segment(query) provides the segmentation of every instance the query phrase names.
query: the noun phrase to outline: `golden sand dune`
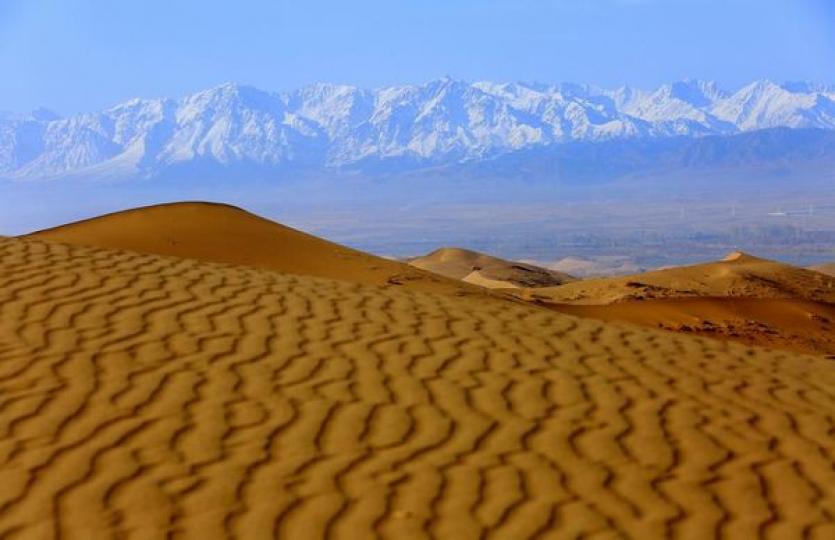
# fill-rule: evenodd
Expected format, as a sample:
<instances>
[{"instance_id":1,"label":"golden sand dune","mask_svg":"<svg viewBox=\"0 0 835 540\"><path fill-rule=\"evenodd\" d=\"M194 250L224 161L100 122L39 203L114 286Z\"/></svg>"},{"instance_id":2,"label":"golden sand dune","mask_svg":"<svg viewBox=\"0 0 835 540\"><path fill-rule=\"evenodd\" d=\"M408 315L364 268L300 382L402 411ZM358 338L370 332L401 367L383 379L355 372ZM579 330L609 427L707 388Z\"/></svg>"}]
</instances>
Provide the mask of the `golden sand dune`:
<instances>
[{"instance_id":1,"label":"golden sand dune","mask_svg":"<svg viewBox=\"0 0 835 540\"><path fill-rule=\"evenodd\" d=\"M207 261L246 265L289 273L323 277L382 286L400 286L423 291L485 296L484 290L417 269L406 264L386 259L348 248L256 216L239 208L222 204L193 202L165 204L124 211L34 233L29 238L197 259Z\"/></svg>"},{"instance_id":2,"label":"golden sand dune","mask_svg":"<svg viewBox=\"0 0 835 540\"><path fill-rule=\"evenodd\" d=\"M541 263L551 270L562 272L581 278L601 277L632 274L643 272L644 270L629 257L621 256L597 256L592 259L588 259L570 256L557 261L545 263Z\"/></svg>"},{"instance_id":3,"label":"golden sand dune","mask_svg":"<svg viewBox=\"0 0 835 540\"><path fill-rule=\"evenodd\" d=\"M525 263L508 261L473 251L457 248L441 248L427 255L409 260L411 265L451 278L460 280L484 287L491 288L539 287L555 286L575 280L572 276Z\"/></svg>"},{"instance_id":4,"label":"golden sand dune","mask_svg":"<svg viewBox=\"0 0 835 540\"><path fill-rule=\"evenodd\" d=\"M596 305L632 300L691 297L723 297L797 299L835 303L835 278L813 271L736 252L719 262L678 267L619 277L590 279L569 283L560 287L536 290L531 293L546 299L567 303Z\"/></svg>"},{"instance_id":5,"label":"golden sand dune","mask_svg":"<svg viewBox=\"0 0 835 540\"><path fill-rule=\"evenodd\" d=\"M819 354L835 355L835 278L816 272L754 257L740 253L733 253L720 262L673 268L623 277L593 279L571 283L555 288L529 289L516 293L523 298L536 301L556 311L609 321L619 321L753 344Z\"/></svg>"},{"instance_id":6,"label":"golden sand dune","mask_svg":"<svg viewBox=\"0 0 835 540\"><path fill-rule=\"evenodd\" d=\"M590 317L606 321L625 322L714 338L737 341L747 344L825 355L835 355L835 305L802 300L716 297L686 297L622 302L605 305L585 305L561 304L550 306L556 311L577 316Z\"/></svg>"},{"instance_id":7,"label":"golden sand dune","mask_svg":"<svg viewBox=\"0 0 835 540\"><path fill-rule=\"evenodd\" d=\"M835 263L825 263L827 264L822 264L811 267L810 266L810 270L816 271L830 276L835 276Z\"/></svg>"},{"instance_id":8,"label":"golden sand dune","mask_svg":"<svg viewBox=\"0 0 835 540\"><path fill-rule=\"evenodd\" d=\"M821 359L564 316L541 309L291 275L245 267L24 239L0 240L0 537L37 539L162 538L330 539L363 538L523 539L532 538L834 538L835 529L835 363Z\"/></svg>"}]
</instances>

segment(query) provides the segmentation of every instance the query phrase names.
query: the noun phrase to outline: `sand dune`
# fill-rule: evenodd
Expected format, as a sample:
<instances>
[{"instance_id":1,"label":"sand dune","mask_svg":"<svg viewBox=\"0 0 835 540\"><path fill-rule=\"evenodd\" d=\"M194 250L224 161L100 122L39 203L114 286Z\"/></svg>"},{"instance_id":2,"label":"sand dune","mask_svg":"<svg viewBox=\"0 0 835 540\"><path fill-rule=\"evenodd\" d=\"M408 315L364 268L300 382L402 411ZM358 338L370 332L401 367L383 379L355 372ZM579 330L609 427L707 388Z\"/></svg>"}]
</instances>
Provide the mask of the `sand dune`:
<instances>
[{"instance_id":1,"label":"sand dune","mask_svg":"<svg viewBox=\"0 0 835 540\"><path fill-rule=\"evenodd\" d=\"M724 297L798 299L835 303L835 278L817 272L763 259L740 253L735 253L718 262L679 267L619 277L591 279L573 282L556 288L542 289L530 292L567 303L596 305L631 300L642 300L659 298L702 297L707 296Z\"/></svg>"},{"instance_id":2,"label":"sand dune","mask_svg":"<svg viewBox=\"0 0 835 540\"><path fill-rule=\"evenodd\" d=\"M630 258L623 256L597 256L591 259L576 257L567 257L557 261L539 263L553 271L562 272L580 278L602 277L633 274L642 272L646 269L641 267Z\"/></svg>"},{"instance_id":3,"label":"sand dune","mask_svg":"<svg viewBox=\"0 0 835 540\"><path fill-rule=\"evenodd\" d=\"M541 287L555 286L576 280L572 276L525 263L508 261L473 251L457 248L441 248L425 256L410 259L409 263L413 266L444 276L489 288Z\"/></svg>"},{"instance_id":4,"label":"sand dune","mask_svg":"<svg viewBox=\"0 0 835 540\"><path fill-rule=\"evenodd\" d=\"M245 265L288 273L316 276L381 286L398 286L422 291L484 296L482 289L429 273L399 262L378 257L342 246L259 217L236 207L215 203L192 202L159 205L120 212L34 233L29 238L182 257L214 262Z\"/></svg>"},{"instance_id":5,"label":"sand dune","mask_svg":"<svg viewBox=\"0 0 835 540\"><path fill-rule=\"evenodd\" d=\"M456 538L831 538L835 535L835 363L816 358L565 316L532 307L278 273L254 268L25 239L0 240L0 538L289 538Z\"/></svg>"},{"instance_id":6,"label":"sand dune","mask_svg":"<svg viewBox=\"0 0 835 540\"><path fill-rule=\"evenodd\" d=\"M666 298L642 301L621 302L607 305L584 305L562 304L551 307L558 312L585 317L591 317L606 321L627 322L684 333L690 333L712 338L737 341L751 345L828 355L835 355L835 305L799 300L743 298L698 297L694 298Z\"/></svg>"},{"instance_id":7,"label":"sand dune","mask_svg":"<svg viewBox=\"0 0 835 540\"><path fill-rule=\"evenodd\" d=\"M835 263L825 263L827 264L822 264L810 267L809 269L815 271L831 276L835 276Z\"/></svg>"},{"instance_id":8,"label":"sand dune","mask_svg":"<svg viewBox=\"0 0 835 540\"><path fill-rule=\"evenodd\" d=\"M835 354L835 278L816 272L758 258L740 253L733 253L720 262L667 269L624 277L593 279L571 283L555 288L525 290L518 293L520 297L539 302L556 311L610 321L620 321L767 346L813 353Z\"/></svg>"}]
</instances>

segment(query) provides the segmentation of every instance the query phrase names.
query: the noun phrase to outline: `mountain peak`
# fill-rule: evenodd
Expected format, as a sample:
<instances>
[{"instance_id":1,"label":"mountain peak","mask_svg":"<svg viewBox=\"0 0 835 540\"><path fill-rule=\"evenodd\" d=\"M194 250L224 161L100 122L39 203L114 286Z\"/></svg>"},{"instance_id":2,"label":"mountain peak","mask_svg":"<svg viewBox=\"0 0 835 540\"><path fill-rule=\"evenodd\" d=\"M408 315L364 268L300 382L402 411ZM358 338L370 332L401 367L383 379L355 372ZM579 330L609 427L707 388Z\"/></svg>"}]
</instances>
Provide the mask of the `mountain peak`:
<instances>
[{"instance_id":1,"label":"mountain peak","mask_svg":"<svg viewBox=\"0 0 835 540\"><path fill-rule=\"evenodd\" d=\"M40 121L47 121L45 122L56 120L60 118L58 114L51 110L47 108L43 107L39 107L31 112L30 116L34 119Z\"/></svg>"},{"instance_id":2,"label":"mountain peak","mask_svg":"<svg viewBox=\"0 0 835 540\"><path fill-rule=\"evenodd\" d=\"M275 98L276 94L271 93L250 85L228 82L226 82L189 96L185 99L192 98L201 98L229 100L258 101L270 100Z\"/></svg>"},{"instance_id":3,"label":"mountain peak","mask_svg":"<svg viewBox=\"0 0 835 540\"><path fill-rule=\"evenodd\" d=\"M779 86L790 93L804 93L808 94L819 93L835 93L835 85L830 86L830 85L816 83L808 81L788 81Z\"/></svg>"},{"instance_id":4,"label":"mountain peak","mask_svg":"<svg viewBox=\"0 0 835 540\"><path fill-rule=\"evenodd\" d=\"M180 115L192 116L202 114L208 111L231 113L232 111L249 110L259 110L280 113L283 109L283 102L278 95L264 91L252 86L233 83L225 83L185 97L181 100Z\"/></svg>"},{"instance_id":5,"label":"mountain peak","mask_svg":"<svg viewBox=\"0 0 835 540\"><path fill-rule=\"evenodd\" d=\"M755 81L729 96L713 81L687 79L662 86L651 92L630 87L609 90L586 84L497 83L485 81L471 83L446 76L426 83L369 90L348 85L316 83L282 95L231 81L178 99L131 100L99 113L71 117L44 127L58 117L48 111L37 111L29 116L4 116L0 141L0 169L6 177L32 179L65 175L96 175L105 170L153 176L173 164L197 163L216 164L241 163L270 170L292 164L323 168L396 160L414 167L490 159L523 149L548 147L570 142L596 142L624 139L726 135L774 127L835 129L835 106L826 86L805 83L776 84L767 80Z\"/></svg>"},{"instance_id":6,"label":"mountain peak","mask_svg":"<svg viewBox=\"0 0 835 540\"><path fill-rule=\"evenodd\" d=\"M715 82L693 79L686 79L662 86L656 94L668 98L677 99L698 108L707 107L717 100L725 97L725 94L720 90Z\"/></svg>"},{"instance_id":7,"label":"mountain peak","mask_svg":"<svg viewBox=\"0 0 835 540\"><path fill-rule=\"evenodd\" d=\"M463 90L473 88L473 85L461 80L455 79L449 76L444 76L444 77L430 81L422 86L431 92L438 93L454 90Z\"/></svg>"},{"instance_id":8,"label":"mountain peak","mask_svg":"<svg viewBox=\"0 0 835 540\"><path fill-rule=\"evenodd\" d=\"M781 92L786 92L786 90L780 85L768 79L759 79L743 87L738 93L744 95L761 95L766 93Z\"/></svg>"}]
</instances>

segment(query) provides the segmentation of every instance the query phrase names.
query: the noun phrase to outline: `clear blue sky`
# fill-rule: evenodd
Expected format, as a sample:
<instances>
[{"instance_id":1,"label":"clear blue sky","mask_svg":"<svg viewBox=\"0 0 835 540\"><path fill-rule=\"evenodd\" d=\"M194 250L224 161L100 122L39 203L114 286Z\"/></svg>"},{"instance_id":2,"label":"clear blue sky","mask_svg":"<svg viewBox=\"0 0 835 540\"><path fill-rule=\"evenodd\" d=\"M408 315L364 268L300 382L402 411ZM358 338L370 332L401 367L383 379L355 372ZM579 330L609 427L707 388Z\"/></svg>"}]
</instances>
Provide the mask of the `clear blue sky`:
<instances>
[{"instance_id":1,"label":"clear blue sky","mask_svg":"<svg viewBox=\"0 0 835 540\"><path fill-rule=\"evenodd\" d=\"M629 84L645 87L688 77L715 79L728 88L756 78L835 83L835 0L229 0L0 0L0 110L26 111L43 104L65 114L98 109L131 97L178 96L230 80L273 90L286 90L317 81L343 82L370 87L424 81L446 75L466 80L576 81L610 85Z\"/></svg>"}]
</instances>

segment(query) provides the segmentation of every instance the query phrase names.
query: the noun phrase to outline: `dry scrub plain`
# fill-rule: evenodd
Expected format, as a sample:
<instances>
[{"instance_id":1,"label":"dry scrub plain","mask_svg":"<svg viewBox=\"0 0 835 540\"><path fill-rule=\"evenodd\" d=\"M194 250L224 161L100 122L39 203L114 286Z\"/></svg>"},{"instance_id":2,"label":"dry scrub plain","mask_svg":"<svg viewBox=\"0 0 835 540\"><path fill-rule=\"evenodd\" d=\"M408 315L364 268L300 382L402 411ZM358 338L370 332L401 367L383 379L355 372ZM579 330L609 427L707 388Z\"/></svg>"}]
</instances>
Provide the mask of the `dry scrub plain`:
<instances>
[{"instance_id":1,"label":"dry scrub plain","mask_svg":"<svg viewBox=\"0 0 835 540\"><path fill-rule=\"evenodd\" d=\"M834 538L835 531L835 363L823 359L566 316L529 306L351 283L240 266L27 239L1 239L0 244L0 538L75 539L122 538L442 539L609 538Z\"/></svg>"}]
</instances>

